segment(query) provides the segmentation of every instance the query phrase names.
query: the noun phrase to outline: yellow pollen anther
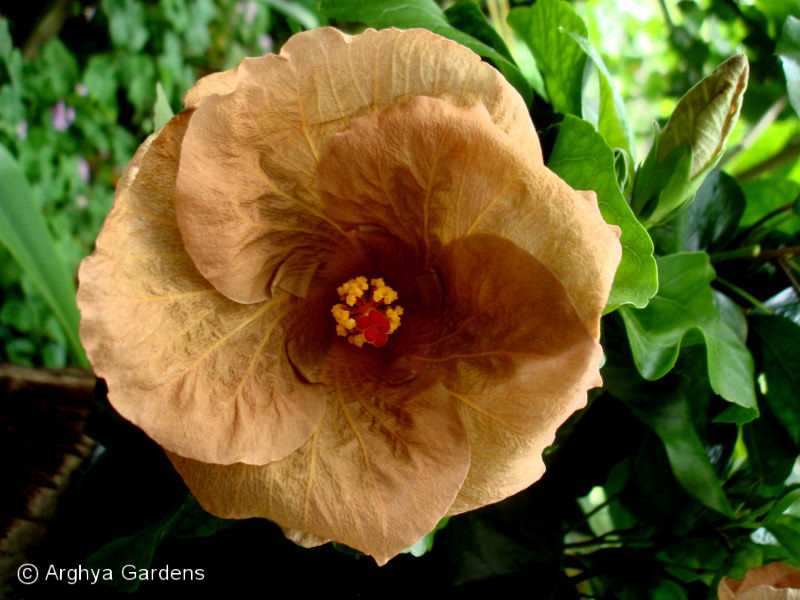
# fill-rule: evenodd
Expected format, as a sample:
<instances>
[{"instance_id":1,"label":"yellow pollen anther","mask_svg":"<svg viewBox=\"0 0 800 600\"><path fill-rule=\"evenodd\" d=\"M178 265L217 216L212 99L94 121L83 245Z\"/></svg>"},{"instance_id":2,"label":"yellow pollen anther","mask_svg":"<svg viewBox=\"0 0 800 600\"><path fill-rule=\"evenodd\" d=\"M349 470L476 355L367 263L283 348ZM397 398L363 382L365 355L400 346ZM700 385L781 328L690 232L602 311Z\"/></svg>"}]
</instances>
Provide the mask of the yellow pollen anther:
<instances>
[{"instance_id":1,"label":"yellow pollen anther","mask_svg":"<svg viewBox=\"0 0 800 600\"><path fill-rule=\"evenodd\" d=\"M397 291L386 285L382 278L371 279L367 285L367 277L360 276L347 281L336 289L342 303L335 304L330 310L337 324L336 331L339 336L346 337L351 344L362 347L366 342L378 348L385 345L390 334L397 330L400 325L403 307L389 305L398 299ZM366 291L371 289L369 295Z\"/></svg>"},{"instance_id":2,"label":"yellow pollen anther","mask_svg":"<svg viewBox=\"0 0 800 600\"><path fill-rule=\"evenodd\" d=\"M345 282L341 287L337 288L337 292L341 300L345 301L348 306L354 306L358 298L362 297L365 291L369 288L366 277L360 276Z\"/></svg>"}]
</instances>

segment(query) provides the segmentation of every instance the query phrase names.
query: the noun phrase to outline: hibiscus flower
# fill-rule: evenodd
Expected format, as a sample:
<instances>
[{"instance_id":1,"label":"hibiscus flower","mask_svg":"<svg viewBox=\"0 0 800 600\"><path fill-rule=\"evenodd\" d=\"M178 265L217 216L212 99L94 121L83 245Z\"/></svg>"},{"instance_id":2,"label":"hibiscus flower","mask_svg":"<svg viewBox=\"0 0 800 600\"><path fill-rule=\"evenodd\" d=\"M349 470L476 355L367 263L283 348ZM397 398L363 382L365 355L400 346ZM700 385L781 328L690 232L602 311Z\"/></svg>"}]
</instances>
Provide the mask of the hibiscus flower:
<instances>
[{"instance_id":1,"label":"hibiscus flower","mask_svg":"<svg viewBox=\"0 0 800 600\"><path fill-rule=\"evenodd\" d=\"M620 257L619 230L603 222L594 193L574 191L544 166L537 135L524 102L499 73L466 48L424 30L370 30L353 37L325 27L293 36L279 54L243 60L235 69L203 78L184 96L185 109L142 144L123 175L94 252L80 267L78 301L82 314L81 337L97 375L107 381L111 405L159 443L205 510L225 518L265 517L278 523L291 539L308 546L334 539L373 556L380 565L427 534L441 518L496 502L527 487L544 473L542 454L562 422L585 403L587 390L600 384L599 322Z\"/></svg>"}]
</instances>

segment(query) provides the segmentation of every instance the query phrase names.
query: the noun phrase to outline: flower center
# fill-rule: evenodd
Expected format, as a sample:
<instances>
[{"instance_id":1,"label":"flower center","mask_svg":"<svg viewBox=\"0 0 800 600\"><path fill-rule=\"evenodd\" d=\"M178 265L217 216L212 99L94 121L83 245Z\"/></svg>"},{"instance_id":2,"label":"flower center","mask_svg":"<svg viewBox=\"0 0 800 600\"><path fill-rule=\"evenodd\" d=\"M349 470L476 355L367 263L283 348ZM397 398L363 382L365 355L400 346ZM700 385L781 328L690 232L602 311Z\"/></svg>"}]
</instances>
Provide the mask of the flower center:
<instances>
[{"instance_id":1,"label":"flower center","mask_svg":"<svg viewBox=\"0 0 800 600\"><path fill-rule=\"evenodd\" d=\"M360 276L343 283L337 290L341 303L335 304L330 311L337 323L336 330L337 334L347 338L349 343L362 347L365 342L377 347L381 347L386 344L389 335L395 331L400 325L403 307L390 305L399 298L397 292L385 284L383 278L371 279L368 285L366 277Z\"/></svg>"}]
</instances>

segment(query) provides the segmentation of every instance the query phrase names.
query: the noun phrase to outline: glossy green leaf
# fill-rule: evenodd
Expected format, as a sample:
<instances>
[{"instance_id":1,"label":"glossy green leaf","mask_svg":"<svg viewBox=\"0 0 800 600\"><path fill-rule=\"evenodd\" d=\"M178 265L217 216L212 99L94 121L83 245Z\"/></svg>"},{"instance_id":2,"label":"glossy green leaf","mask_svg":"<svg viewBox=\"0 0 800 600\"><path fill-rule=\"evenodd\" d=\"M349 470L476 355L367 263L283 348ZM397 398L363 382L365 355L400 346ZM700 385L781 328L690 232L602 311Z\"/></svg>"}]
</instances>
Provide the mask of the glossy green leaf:
<instances>
[{"instance_id":1,"label":"glossy green leaf","mask_svg":"<svg viewBox=\"0 0 800 600\"><path fill-rule=\"evenodd\" d=\"M766 526L769 532L773 534L778 541L791 555L796 560L800 560L800 518L792 515L780 515L771 521Z\"/></svg>"},{"instance_id":2,"label":"glossy green leaf","mask_svg":"<svg viewBox=\"0 0 800 600\"><path fill-rule=\"evenodd\" d=\"M688 207L688 216L683 243L683 251L709 250L725 246L734 236L745 207L745 197L740 187L732 177L717 169L710 173L699 188L695 198Z\"/></svg>"},{"instance_id":3,"label":"glossy green leaf","mask_svg":"<svg viewBox=\"0 0 800 600\"><path fill-rule=\"evenodd\" d=\"M291 2L287 0L264 0L265 4L295 21L305 29L309 30L317 28L321 25L319 17L312 11L298 2Z\"/></svg>"},{"instance_id":4,"label":"glossy green leaf","mask_svg":"<svg viewBox=\"0 0 800 600\"><path fill-rule=\"evenodd\" d=\"M114 574L114 579L105 583L123 592L133 592L138 588L142 580L138 578L128 579L120 576L122 569L125 565L134 565L137 570L150 568L156 551L163 540L169 536L183 538L206 537L232 526L237 521L221 519L205 512L189 493L181 506L158 522L131 535L113 540L95 552L83 563L86 568L101 569L111 569Z\"/></svg>"},{"instance_id":5,"label":"glossy green leaf","mask_svg":"<svg viewBox=\"0 0 800 600\"><path fill-rule=\"evenodd\" d=\"M728 548L721 541L704 538L687 538L671 544L659 552L655 557L663 563L666 563L665 570L682 581L688 583L695 581L703 581L707 586L714 580L714 571L720 568L729 554Z\"/></svg>"},{"instance_id":6,"label":"glossy green leaf","mask_svg":"<svg viewBox=\"0 0 800 600\"><path fill-rule=\"evenodd\" d=\"M764 306L775 314L783 316L791 320L800 327L800 298L794 289L790 286L776 294L764 302Z\"/></svg>"},{"instance_id":7,"label":"glossy green leaf","mask_svg":"<svg viewBox=\"0 0 800 600\"><path fill-rule=\"evenodd\" d=\"M650 590L648 598L651 600L687 600L686 590L676 582L669 580L661 580Z\"/></svg>"},{"instance_id":8,"label":"glossy green leaf","mask_svg":"<svg viewBox=\"0 0 800 600\"><path fill-rule=\"evenodd\" d=\"M431 550L432 550L436 533L448 523L450 517L446 517L439 521L433 530L421 538L417 543L403 551L403 553L407 553L419 558Z\"/></svg>"},{"instance_id":9,"label":"glossy green leaf","mask_svg":"<svg viewBox=\"0 0 800 600\"><path fill-rule=\"evenodd\" d=\"M533 53L537 66L543 77L549 100L555 110L564 114L582 115L581 99L586 55L577 42L569 36L568 32L573 32L585 38L588 32L585 24L570 5L562 0L540 0L530 7L518 7L511 10L508 16L508 22Z\"/></svg>"},{"instance_id":10,"label":"glossy green leaf","mask_svg":"<svg viewBox=\"0 0 800 600\"><path fill-rule=\"evenodd\" d=\"M160 82L157 82L156 87L156 100L153 111L154 130L159 129L169 121L174 115L168 99Z\"/></svg>"},{"instance_id":11,"label":"glossy green leaf","mask_svg":"<svg viewBox=\"0 0 800 600\"><path fill-rule=\"evenodd\" d=\"M764 518L764 523L768 523L785 513L793 514L795 516L800 517L800 488L796 488L786 493L769 511Z\"/></svg>"},{"instance_id":12,"label":"glossy green leaf","mask_svg":"<svg viewBox=\"0 0 800 600\"><path fill-rule=\"evenodd\" d=\"M707 506L725 515L732 515L732 510L704 446L693 424L687 396L684 391L664 392L655 397L655 388L650 388L652 392L647 404L640 402L629 402L637 417L653 429L664 445L674 475L689 494Z\"/></svg>"},{"instance_id":13,"label":"glossy green leaf","mask_svg":"<svg viewBox=\"0 0 800 600\"><path fill-rule=\"evenodd\" d=\"M489 22L475 0L462 0L452 5L444 11L447 21L454 27L493 48L512 62L513 58L504 40Z\"/></svg>"},{"instance_id":14,"label":"glossy green leaf","mask_svg":"<svg viewBox=\"0 0 800 600\"><path fill-rule=\"evenodd\" d=\"M658 251L663 254L675 253L685 251L690 252L702 250L710 251L719 248L724 248L731 240L736 232L745 207L745 197L737 182L732 177L715 168L707 177L698 190L695 199L665 224L649 230Z\"/></svg>"},{"instance_id":15,"label":"glossy green leaf","mask_svg":"<svg viewBox=\"0 0 800 600\"><path fill-rule=\"evenodd\" d=\"M796 113L800 116L800 20L793 16L789 16L784 23L781 35L777 42L776 51L781 61L786 80L786 84L789 100Z\"/></svg>"},{"instance_id":16,"label":"glossy green leaf","mask_svg":"<svg viewBox=\"0 0 800 600\"><path fill-rule=\"evenodd\" d=\"M739 543L728 556L720 569L721 574L740 581L743 580L748 569L760 566L764 563L764 554L762 549L756 544L748 541Z\"/></svg>"},{"instance_id":17,"label":"glossy green leaf","mask_svg":"<svg viewBox=\"0 0 800 600\"><path fill-rule=\"evenodd\" d=\"M614 85L612 76L599 53L587 38L573 31L566 30L566 33L575 40L597 69L600 88L597 129L612 148L621 148L631 155L633 154L634 142L633 135L624 101Z\"/></svg>"},{"instance_id":18,"label":"glossy green leaf","mask_svg":"<svg viewBox=\"0 0 800 600\"><path fill-rule=\"evenodd\" d=\"M652 242L646 230L636 219L622 195L615 176L613 153L602 137L591 124L576 117L569 115L564 118L547 166L575 189L594 190L597 194L601 212L606 222L621 227L622 259L615 278L608 303L609 311L625 303L644 308L657 289L657 275Z\"/></svg>"},{"instance_id":19,"label":"glossy green leaf","mask_svg":"<svg viewBox=\"0 0 800 600\"><path fill-rule=\"evenodd\" d=\"M130 579L121 577L122 569L127 565L134 565L138 569L149 569L152 563L155 552L162 540L166 537L170 521L166 520L148 527L132 535L114 540L102 547L86 559L83 564L88 569L110 569L117 577L105 583L123 592L132 592L138 589L141 582L138 577Z\"/></svg>"},{"instance_id":20,"label":"glossy green leaf","mask_svg":"<svg viewBox=\"0 0 800 600\"><path fill-rule=\"evenodd\" d=\"M731 508L695 422L698 409L704 414L702 396L708 396L708 382L702 370L695 367L691 357L681 358L683 368L678 372L670 374L666 380L653 383L641 378L625 349L609 345L609 340L618 341L623 334L613 326L607 329L606 342L608 361L601 371L605 389L613 396L622 400L635 416L656 434L664 448L671 472L686 492L704 505L726 515L732 514ZM674 523L682 530L691 526L691 516L686 508L682 509L683 514L673 514L675 502L680 498L669 498L666 491L656 495L660 507L675 518ZM652 486L670 487L666 481L649 481L658 479L658 469L651 451L647 454L646 475L640 475L642 482ZM626 504L634 509L642 498L634 498ZM639 454L648 452L644 446ZM700 419L707 419L705 413Z\"/></svg>"},{"instance_id":21,"label":"glossy green leaf","mask_svg":"<svg viewBox=\"0 0 800 600\"><path fill-rule=\"evenodd\" d=\"M741 222L742 226L749 226L754 224L770 213L777 211L800 199L800 185L793 180L772 177L742 182L741 186L746 198L746 206ZM777 226L777 230L792 234L800 229L800 216L795 215ZM780 218L790 214L788 210L773 218Z\"/></svg>"},{"instance_id":22,"label":"glossy green leaf","mask_svg":"<svg viewBox=\"0 0 800 600\"><path fill-rule=\"evenodd\" d=\"M472 36L456 28L448 22L444 12L434 0L320 0L320 11L329 18L350 22L358 22L377 29L390 27L407 28L424 28L466 46L482 57L491 60L498 69L522 96L528 105L532 99L532 88L515 64L500 52Z\"/></svg>"},{"instance_id":23,"label":"glossy green leaf","mask_svg":"<svg viewBox=\"0 0 800 600\"><path fill-rule=\"evenodd\" d=\"M130 52L137 52L143 49L150 35L145 22L145 5L134 0L102 0L100 5L108 20L109 34L114 45Z\"/></svg>"},{"instance_id":24,"label":"glossy green leaf","mask_svg":"<svg viewBox=\"0 0 800 600\"><path fill-rule=\"evenodd\" d=\"M623 307L620 311L627 331L635 363L640 373L647 379L654 380L664 376L675 364L684 336L695 329L702 337L706 346L709 379L713 390L726 399L748 410L752 419L757 415L754 385L753 359L743 341L724 322L715 303L710 283L716 276L706 253L698 252L669 255L658 259L659 283L658 292L645 309Z\"/></svg>"},{"instance_id":25,"label":"glossy green leaf","mask_svg":"<svg viewBox=\"0 0 800 600\"><path fill-rule=\"evenodd\" d=\"M760 413L759 418L743 426L742 433L747 451L750 469L768 486L780 486L790 474L797 458L797 446L785 429L781 425L768 404L764 405L762 400L760 407Z\"/></svg>"},{"instance_id":26,"label":"glossy green leaf","mask_svg":"<svg viewBox=\"0 0 800 600\"><path fill-rule=\"evenodd\" d=\"M15 159L5 147L0 144L0 240L24 269L57 317L67 336L73 355L80 365L89 366L78 337L79 315L75 301L75 283L61 256L56 249L43 218L33 203L32 194L27 182Z\"/></svg>"},{"instance_id":27,"label":"glossy green leaf","mask_svg":"<svg viewBox=\"0 0 800 600\"><path fill-rule=\"evenodd\" d=\"M657 156L660 132L656 131L654 144L644 162L636 172L631 200L632 209L638 217L648 228L668 222L691 199L694 191L690 176L692 153L690 145L685 144L677 148L660 161Z\"/></svg>"},{"instance_id":28,"label":"glossy green leaf","mask_svg":"<svg viewBox=\"0 0 800 600\"><path fill-rule=\"evenodd\" d=\"M761 367L765 381L765 397L772 411L783 426L789 433L796 444L800 444L800 397L797 392L800 388L800 327L788 318L777 315L751 315L750 322L761 356Z\"/></svg>"}]
</instances>

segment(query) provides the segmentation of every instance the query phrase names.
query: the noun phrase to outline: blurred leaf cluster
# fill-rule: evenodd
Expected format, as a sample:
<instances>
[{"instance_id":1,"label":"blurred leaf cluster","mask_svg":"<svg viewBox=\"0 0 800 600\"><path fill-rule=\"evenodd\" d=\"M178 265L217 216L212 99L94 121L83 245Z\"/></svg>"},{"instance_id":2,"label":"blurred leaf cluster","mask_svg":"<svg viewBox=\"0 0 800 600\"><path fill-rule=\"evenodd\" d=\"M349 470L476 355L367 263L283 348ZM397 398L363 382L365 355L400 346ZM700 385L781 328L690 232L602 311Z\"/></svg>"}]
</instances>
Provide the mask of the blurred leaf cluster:
<instances>
[{"instance_id":1,"label":"blurred leaf cluster","mask_svg":"<svg viewBox=\"0 0 800 600\"><path fill-rule=\"evenodd\" d=\"M443 566L434 585L498 591L534 584L538 598L711 599L721 576L742 577L747 568L778 559L800 564L800 85L800 3L795 0L605 0L563 1L307 0L160 0L148 4L125 0L103 0L98 4L69 3L61 33L43 39L36 28L23 36L6 20L0 20L0 143L9 148L31 185L31 205L43 214L58 253L72 273L90 248L111 201L113 186L139 141L180 105L180 97L199 75L231 66L244 55L266 53L295 31L330 23L354 32L363 27L424 27L466 45L498 68L529 104L549 167L576 189L594 190L604 219L620 228L623 254L603 323L604 387L592 393L588 407L566 422L545 458L549 470L540 483L501 503L452 520L412 549L381 572L414 572L408 561ZM59 367L70 361L65 333L32 277L0 250L0 359ZM143 556L150 562L159 543L189 526L196 538L226 528L188 501L176 509L96 551L89 562L99 566ZM118 440L101 427L93 435L113 451ZM749 59L750 82L741 102L746 67L737 52Z\"/></svg>"},{"instance_id":2,"label":"blurred leaf cluster","mask_svg":"<svg viewBox=\"0 0 800 600\"><path fill-rule=\"evenodd\" d=\"M31 185L31 196L25 200L43 215L59 256L74 275L81 259L89 253L112 200L114 186L142 138L153 131L157 83L172 110L179 108L184 92L203 74L231 67L243 57L267 53L303 26L319 26L318 17L301 3L222 0L165 0L148 4L130 0L106 0L95 2L57 2L44 14L25 15L23 5L0 14L0 143L11 151ZM0 360L59 368L80 359L78 354L71 352L68 338L37 285L0 244Z\"/></svg>"}]
</instances>

